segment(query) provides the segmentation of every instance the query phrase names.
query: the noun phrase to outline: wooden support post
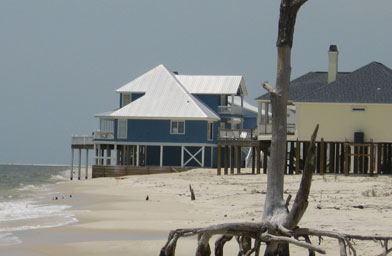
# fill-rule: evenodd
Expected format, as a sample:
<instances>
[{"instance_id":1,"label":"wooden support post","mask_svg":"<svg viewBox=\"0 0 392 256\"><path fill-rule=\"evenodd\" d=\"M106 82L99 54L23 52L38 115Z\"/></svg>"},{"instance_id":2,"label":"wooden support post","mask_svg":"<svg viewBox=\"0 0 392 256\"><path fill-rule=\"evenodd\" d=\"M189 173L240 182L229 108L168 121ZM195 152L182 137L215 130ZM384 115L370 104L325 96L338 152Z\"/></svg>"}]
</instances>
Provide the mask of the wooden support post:
<instances>
[{"instance_id":1,"label":"wooden support post","mask_svg":"<svg viewBox=\"0 0 392 256\"><path fill-rule=\"evenodd\" d=\"M325 165L326 161L325 156L326 156L325 151L325 143L323 138L321 138L320 147L320 175L323 175L325 171Z\"/></svg>"},{"instance_id":2,"label":"wooden support post","mask_svg":"<svg viewBox=\"0 0 392 256\"><path fill-rule=\"evenodd\" d=\"M221 145L218 145L217 152L217 175L221 175L221 153L222 149Z\"/></svg>"},{"instance_id":3,"label":"wooden support post","mask_svg":"<svg viewBox=\"0 0 392 256\"><path fill-rule=\"evenodd\" d=\"M258 146L256 146L256 170L257 174L260 174L261 162L260 147Z\"/></svg>"},{"instance_id":4,"label":"wooden support post","mask_svg":"<svg viewBox=\"0 0 392 256\"><path fill-rule=\"evenodd\" d=\"M374 146L373 142L371 142L370 149L370 173L369 171L370 176L373 176L374 172Z\"/></svg>"},{"instance_id":5,"label":"wooden support post","mask_svg":"<svg viewBox=\"0 0 392 256\"><path fill-rule=\"evenodd\" d=\"M109 144L108 143L107 148L106 157L107 155L106 160L106 165L109 165L107 166L111 165L111 148Z\"/></svg>"},{"instance_id":6,"label":"wooden support post","mask_svg":"<svg viewBox=\"0 0 392 256\"><path fill-rule=\"evenodd\" d=\"M382 149L382 144L377 144L377 154L376 152L377 158L377 173L380 174L381 174L381 165Z\"/></svg>"},{"instance_id":7,"label":"wooden support post","mask_svg":"<svg viewBox=\"0 0 392 256\"><path fill-rule=\"evenodd\" d=\"M331 142L330 144L329 142L329 173L335 173L335 158L334 160L335 156L335 144Z\"/></svg>"},{"instance_id":8,"label":"wooden support post","mask_svg":"<svg viewBox=\"0 0 392 256\"><path fill-rule=\"evenodd\" d=\"M385 171L385 173L390 174L391 174L392 170L392 144L388 143L387 145L388 149L387 164L387 167Z\"/></svg>"},{"instance_id":9,"label":"wooden support post","mask_svg":"<svg viewBox=\"0 0 392 256\"><path fill-rule=\"evenodd\" d=\"M320 153L321 147L321 143L319 142L316 143L317 147L317 152L316 161L317 159L316 164L316 172L319 173L320 173L320 161L321 151Z\"/></svg>"},{"instance_id":10,"label":"wooden support post","mask_svg":"<svg viewBox=\"0 0 392 256\"><path fill-rule=\"evenodd\" d=\"M286 146L285 153L286 151L285 155L284 168L284 173L286 176L288 172L287 168L288 170L288 163L287 165L289 156L288 151L288 143L290 142L286 141Z\"/></svg>"},{"instance_id":11,"label":"wooden support post","mask_svg":"<svg viewBox=\"0 0 392 256\"><path fill-rule=\"evenodd\" d=\"M293 174L294 170L293 171L294 167L293 169L294 163L294 150L295 152L294 146L294 142L292 141L290 142L288 143L290 143L289 160L289 174Z\"/></svg>"},{"instance_id":12,"label":"wooden support post","mask_svg":"<svg viewBox=\"0 0 392 256\"><path fill-rule=\"evenodd\" d=\"M303 142L302 145L303 143L302 148L302 150L303 164L304 165L306 161L307 155L308 142Z\"/></svg>"},{"instance_id":13,"label":"wooden support post","mask_svg":"<svg viewBox=\"0 0 392 256\"><path fill-rule=\"evenodd\" d=\"M230 147L226 146L224 148L224 174L227 175L228 175L228 154L229 148Z\"/></svg>"},{"instance_id":14,"label":"wooden support post","mask_svg":"<svg viewBox=\"0 0 392 256\"><path fill-rule=\"evenodd\" d=\"M340 156L339 158L340 152L340 143L335 143L335 173L340 173Z\"/></svg>"},{"instance_id":15,"label":"wooden support post","mask_svg":"<svg viewBox=\"0 0 392 256\"><path fill-rule=\"evenodd\" d=\"M71 163L71 167L70 180L73 180L73 173L74 159L74 149L72 148Z\"/></svg>"},{"instance_id":16,"label":"wooden support post","mask_svg":"<svg viewBox=\"0 0 392 256\"><path fill-rule=\"evenodd\" d=\"M235 151L234 153L235 149L234 146L231 146L230 149L230 174L234 175L232 174L234 174L235 162Z\"/></svg>"},{"instance_id":17,"label":"wooden support post","mask_svg":"<svg viewBox=\"0 0 392 256\"><path fill-rule=\"evenodd\" d=\"M255 164L256 152L255 152L256 150L254 146L252 148L252 174L255 174Z\"/></svg>"},{"instance_id":18,"label":"wooden support post","mask_svg":"<svg viewBox=\"0 0 392 256\"><path fill-rule=\"evenodd\" d=\"M363 174L364 172L364 160L363 153L364 155L364 150L363 146L359 146L359 173Z\"/></svg>"},{"instance_id":19,"label":"wooden support post","mask_svg":"<svg viewBox=\"0 0 392 256\"><path fill-rule=\"evenodd\" d=\"M78 174L78 180L82 179L81 178L81 158L82 156L81 151L83 150L79 149L79 159Z\"/></svg>"},{"instance_id":20,"label":"wooden support post","mask_svg":"<svg viewBox=\"0 0 392 256\"><path fill-rule=\"evenodd\" d=\"M88 179L88 151L89 151L86 147L86 162L85 175L85 179Z\"/></svg>"},{"instance_id":21,"label":"wooden support post","mask_svg":"<svg viewBox=\"0 0 392 256\"><path fill-rule=\"evenodd\" d=\"M241 155L241 146L237 146L237 174L240 174L241 172L241 158L242 160Z\"/></svg>"},{"instance_id":22,"label":"wooden support post","mask_svg":"<svg viewBox=\"0 0 392 256\"><path fill-rule=\"evenodd\" d=\"M349 175L349 166L351 153L351 149L349 145L347 144L345 144L345 151L344 149L345 156L344 171L344 175L347 176Z\"/></svg>"},{"instance_id":23,"label":"wooden support post","mask_svg":"<svg viewBox=\"0 0 392 256\"><path fill-rule=\"evenodd\" d=\"M354 168L353 166L354 170L353 171L355 174L358 173L358 152L359 154L358 145L357 147L354 143Z\"/></svg>"},{"instance_id":24,"label":"wooden support post","mask_svg":"<svg viewBox=\"0 0 392 256\"><path fill-rule=\"evenodd\" d=\"M344 168L345 154L345 150L344 143L340 143L341 152L340 155L340 173L343 174L344 172Z\"/></svg>"},{"instance_id":25,"label":"wooden support post","mask_svg":"<svg viewBox=\"0 0 392 256\"><path fill-rule=\"evenodd\" d=\"M263 152L263 173L266 174L267 174L268 164L268 151L266 148Z\"/></svg>"},{"instance_id":26,"label":"wooden support post","mask_svg":"<svg viewBox=\"0 0 392 256\"><path fill-rule=\"evenodd\" d=\"M300 151L301 149L299 140L297 138L296 145L296 164L295 173L298 174L300 173Z\"/></svg>"}]
</instances>

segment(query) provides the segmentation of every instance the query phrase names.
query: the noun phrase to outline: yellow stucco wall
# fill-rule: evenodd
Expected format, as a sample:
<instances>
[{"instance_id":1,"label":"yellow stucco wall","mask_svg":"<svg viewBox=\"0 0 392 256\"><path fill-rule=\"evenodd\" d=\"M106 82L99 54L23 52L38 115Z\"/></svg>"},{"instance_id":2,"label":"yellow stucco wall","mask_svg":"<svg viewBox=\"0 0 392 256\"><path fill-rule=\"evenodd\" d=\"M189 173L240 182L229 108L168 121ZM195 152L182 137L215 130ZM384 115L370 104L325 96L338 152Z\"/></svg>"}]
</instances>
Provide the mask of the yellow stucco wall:
<instances>
[{"instance_id":1,"label":"yellow stucco wall","mask_svg":"<svg viewBox=\"0 0 392 256\"><path fill-rule=\"evenodd\" d=\"M372 105L326 104L296 104L296 112L297 117L296 134L300 140L309 140L310 137L317 123L320 125L318 135L318 140L322 138L327 141L348 141L352 142L354 139L354 132L364 132L364 140L368 142L371 138L375 142L392 142L392 105ZM365 108L365 112L353 111L352 108Z\"/></svg>"}]
</instances>

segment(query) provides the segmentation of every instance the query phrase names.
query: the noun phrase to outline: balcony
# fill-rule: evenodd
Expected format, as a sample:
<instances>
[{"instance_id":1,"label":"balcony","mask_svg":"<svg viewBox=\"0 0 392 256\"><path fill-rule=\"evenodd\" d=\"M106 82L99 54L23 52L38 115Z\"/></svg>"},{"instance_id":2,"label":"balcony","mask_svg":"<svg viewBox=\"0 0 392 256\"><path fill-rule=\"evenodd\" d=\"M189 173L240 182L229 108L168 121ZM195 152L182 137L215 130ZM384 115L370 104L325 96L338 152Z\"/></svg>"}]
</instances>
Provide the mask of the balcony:
<instances>
[{"instance_id":1,"label":"balcony","mask_svg":"<svg viewBox=\"0 0 392 256\"><path fill-rule=\"evenodd\" d=\"M93 147L93 136L72 136L71 147L74 148L87 148L89 149Z\"/></svg>"},{"instance_id":2,"label":"balcony","mask_svg":"<svg viewBox=\"0 0 392 256\"><path fill-rule=\"evenodd\" d=\"M229 140L242 141L246 141L255 140L256 138L256 132L255 134L254 130L244 129L219 129L218 136L218 140Z\"/></svg>"},{"instance_id":3,"label":"balcony","mask_svg":"<svg viewBox=\"0 0 392 256\"><path fill-rule=\"evenodd\" d=\"M218 114L236 115L241 115L242 113L242 108L238 106L218 106Z\"/></svg>"},{"instance_id":4,"label":"balcony","mask_svg":"<svg viewBox=\"0 0 392 256\"><path fill-rule=\"evenodd\" d=\"M272 124L270 123L266 124L261 124L258 130L259 135L268 135L272 134ZM287 135L294 135L295 133L295 124L287 124Z\"/></svg>"},{"instance_id":5,"label":"balcony","mask_svg":"<svg viewBox=\"0 0 392 256\"><path fill-rule=\"evenodd\" d=\"M114 138L114 133L111 131L94 131L93 136L94 136L94 140L113 140Z\"/></svg>"}]
</instances>

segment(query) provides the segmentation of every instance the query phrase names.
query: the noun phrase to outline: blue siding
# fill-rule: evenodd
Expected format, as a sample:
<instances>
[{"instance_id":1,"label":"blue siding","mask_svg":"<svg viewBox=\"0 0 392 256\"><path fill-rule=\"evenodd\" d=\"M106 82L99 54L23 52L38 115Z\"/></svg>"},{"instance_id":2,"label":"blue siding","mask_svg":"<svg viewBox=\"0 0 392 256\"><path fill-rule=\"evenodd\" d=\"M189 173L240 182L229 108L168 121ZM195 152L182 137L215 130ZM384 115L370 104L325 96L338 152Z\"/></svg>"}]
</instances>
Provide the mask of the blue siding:
<instances>
[{"instance_id":1,"label":"blue siding","mask_svg":"<svg viewBox=\"0 0 392 256\"><path fill-rule=\"evenodd\" d=\"M216 128L215 128L214 141L207 141L207 121L195 121L191 120L185 121L185 134L170 134L170 120L136 120L132 119L128 121L128 128L127 139L117 139L117 122L115 122L115 140L119 141L142 142L182 143L216 143ZM215 127L217 127L216 123Z\"/></svg>"},{"instance_id":2,"label":"blue siding","mask_svg":"<svg viewBox=\"0 0 392 256\"><path fill-rule=\"evenodd\" d=\"M192 94L195 96L205 104L209 107L215 112L219 111L218 110L219 103L220 99L220 95L216 95L198 94Z\"/></svg>"},{"instance_id":3,"label":"blue siding","mask_svg":"<svg viewBox=\"0 0 392 256\"><path fill-rule=\"evenodd\" d=\"M257 119L255 118L244 118L244 123L243 125L244 129L253 129L257 128Z\"/></svg>"}]
</instances>

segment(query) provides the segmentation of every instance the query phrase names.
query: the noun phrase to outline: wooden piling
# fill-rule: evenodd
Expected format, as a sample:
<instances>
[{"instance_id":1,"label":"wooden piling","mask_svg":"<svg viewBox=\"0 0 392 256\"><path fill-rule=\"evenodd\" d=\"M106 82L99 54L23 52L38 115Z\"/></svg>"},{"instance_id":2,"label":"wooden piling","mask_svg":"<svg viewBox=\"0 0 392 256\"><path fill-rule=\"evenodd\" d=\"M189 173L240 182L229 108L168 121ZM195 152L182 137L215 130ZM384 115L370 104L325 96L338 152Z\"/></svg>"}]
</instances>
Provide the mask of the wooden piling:
<instances>
[{"instance_id":1,"label":"wooden piling","mask_svg":"<svg viewBox=\"0 0 392 256\"><path fill-rule=\"evenodd\" d=\"M256 168L257 174L260 174L261 162L260 147L258 146L256 146Z\"/></svg>"},{"instance_id":2,"label":"wooden piling","mask_svg":"<svg viewBox=\"0 0 392 256\"><path fill-rule=\"evenodd\" d=\"M268 151L266 148L263 152L263 173L265 174L267 173L268 165Z\"/></svg>"},{"instance_id":3,"label":"wooden piling","mask_svg":"<svg viewBox=\"0 0 392 256\"><path fill-rule=\"evenodd\" d=\"M228 162L229 148L230 147L226 146L224 148L224 175L228 175Z\"/></svg>"},{"instance_id":4,"label":"wooden piling","mask_svg":"<svg viewBox=\"0 0 392 256\"><path fill-rule=\"evenodd\" d=\"M232 174L234 174L235 162L234 164L235 158L235 153L234 155L235 151L234 153L235 149L234 146L231 146L230 149L230 174L234 175Z\"/></svg>"},{"instance_id":5,"label":"wooden piling","mask_svg":"<svg viewBox=\"0 0 392 256\"><path fill-rule=\"evenodd\" d=\"M237 146L237 174L240 174L241 172L241 146Z\"/></svg>"},{"instance_id":6,"label":"wooden piling","mask_svg":"<svg viewBox=\"0 0 392 256\"><path fill-rule=\"evenodd\" d=\"M344 175L347 176L349 175L349 169L350 167L349 162L350 164L351 149L349 145L345 144L345 159L344 163L345 161L344 170Z\"/></svg>"},{"instance_id":7,"label":"wooden piling","mask_svg":"<svg viewBox=\"0 0 392 256\"><path fill-rule=\"evenodd\" d=\"M300 152L301 148L299 140L297 138L296 143L296 165L295 163L296 167L295 170L296 174L299 174L300 172Z\"/></svg>"},{"instance_id":8,"label":"wooden piling","mask_svg":"<svg viewBox=\"0 0 392 256\"><path fill-rule=\"evenodd\" d=\"M222 148L219 144L217 150L217 175L221 175L221 154Z\"/></svg>"},{"instance_id":9,"label":"wooden piling","mask_svg":"<svg viewBox=\"0 0 392 256\"><path fill-rule=\"evenodd\" d=\"M252 147L252 174L255 174L255 162L256 154L255 150L256 151L255 147Z\"/></svg>"},{"instance_id":10,"label":"wooden piling","mask_svg":"<svg viewBox=\"0 0 392 256\"><path fill-rule=\"evenodd\" d=\"M293 174L294 156L294 150L295 152L294 146L294 142L289 142L290 144L289 159L289 174Z\"/></svg>"},{"instance_id":11,"label":"wooden piling","mask_svg":"<svg viewBox=\"0 0 392 256\"><path fill-rule=\"evenodd\" d=\"M373 176L374 172L374 146L373 141L370 146L370 168L369 172L370 176Z\"/></svg>"},{"instance_id":12,"label":"wooden piling","mask_svg":"<svg viewBox=\"0 0 392 256\"><path fill-rule=\"evenodd\" d=\"M321 138L320 147L320 175L323 175L325 170L325 162L326 164L325 157L325 143L323 138Z\"/></svg>"},{"instance_id":13,"label":"wooden piling","mask_svg":"<svg viewBox=\"0 0 392 256\"><path fill-rule=\"evenodd\" d=\"M329 173L335 173L335 144L331 142L330 144L329 142Z\"/></svg>"},{"instance_id":14,"label":"wooden piling","mask_svg":"<svg viewBox=\"0 0 392 256\"><path fill-rule=\"evenodd\" d=\"M377 144L377 154L376 152L377 158L377 173L380 174L381 174L381 165L382 149L382 144Z\"/></svg>"}]
</instances>

